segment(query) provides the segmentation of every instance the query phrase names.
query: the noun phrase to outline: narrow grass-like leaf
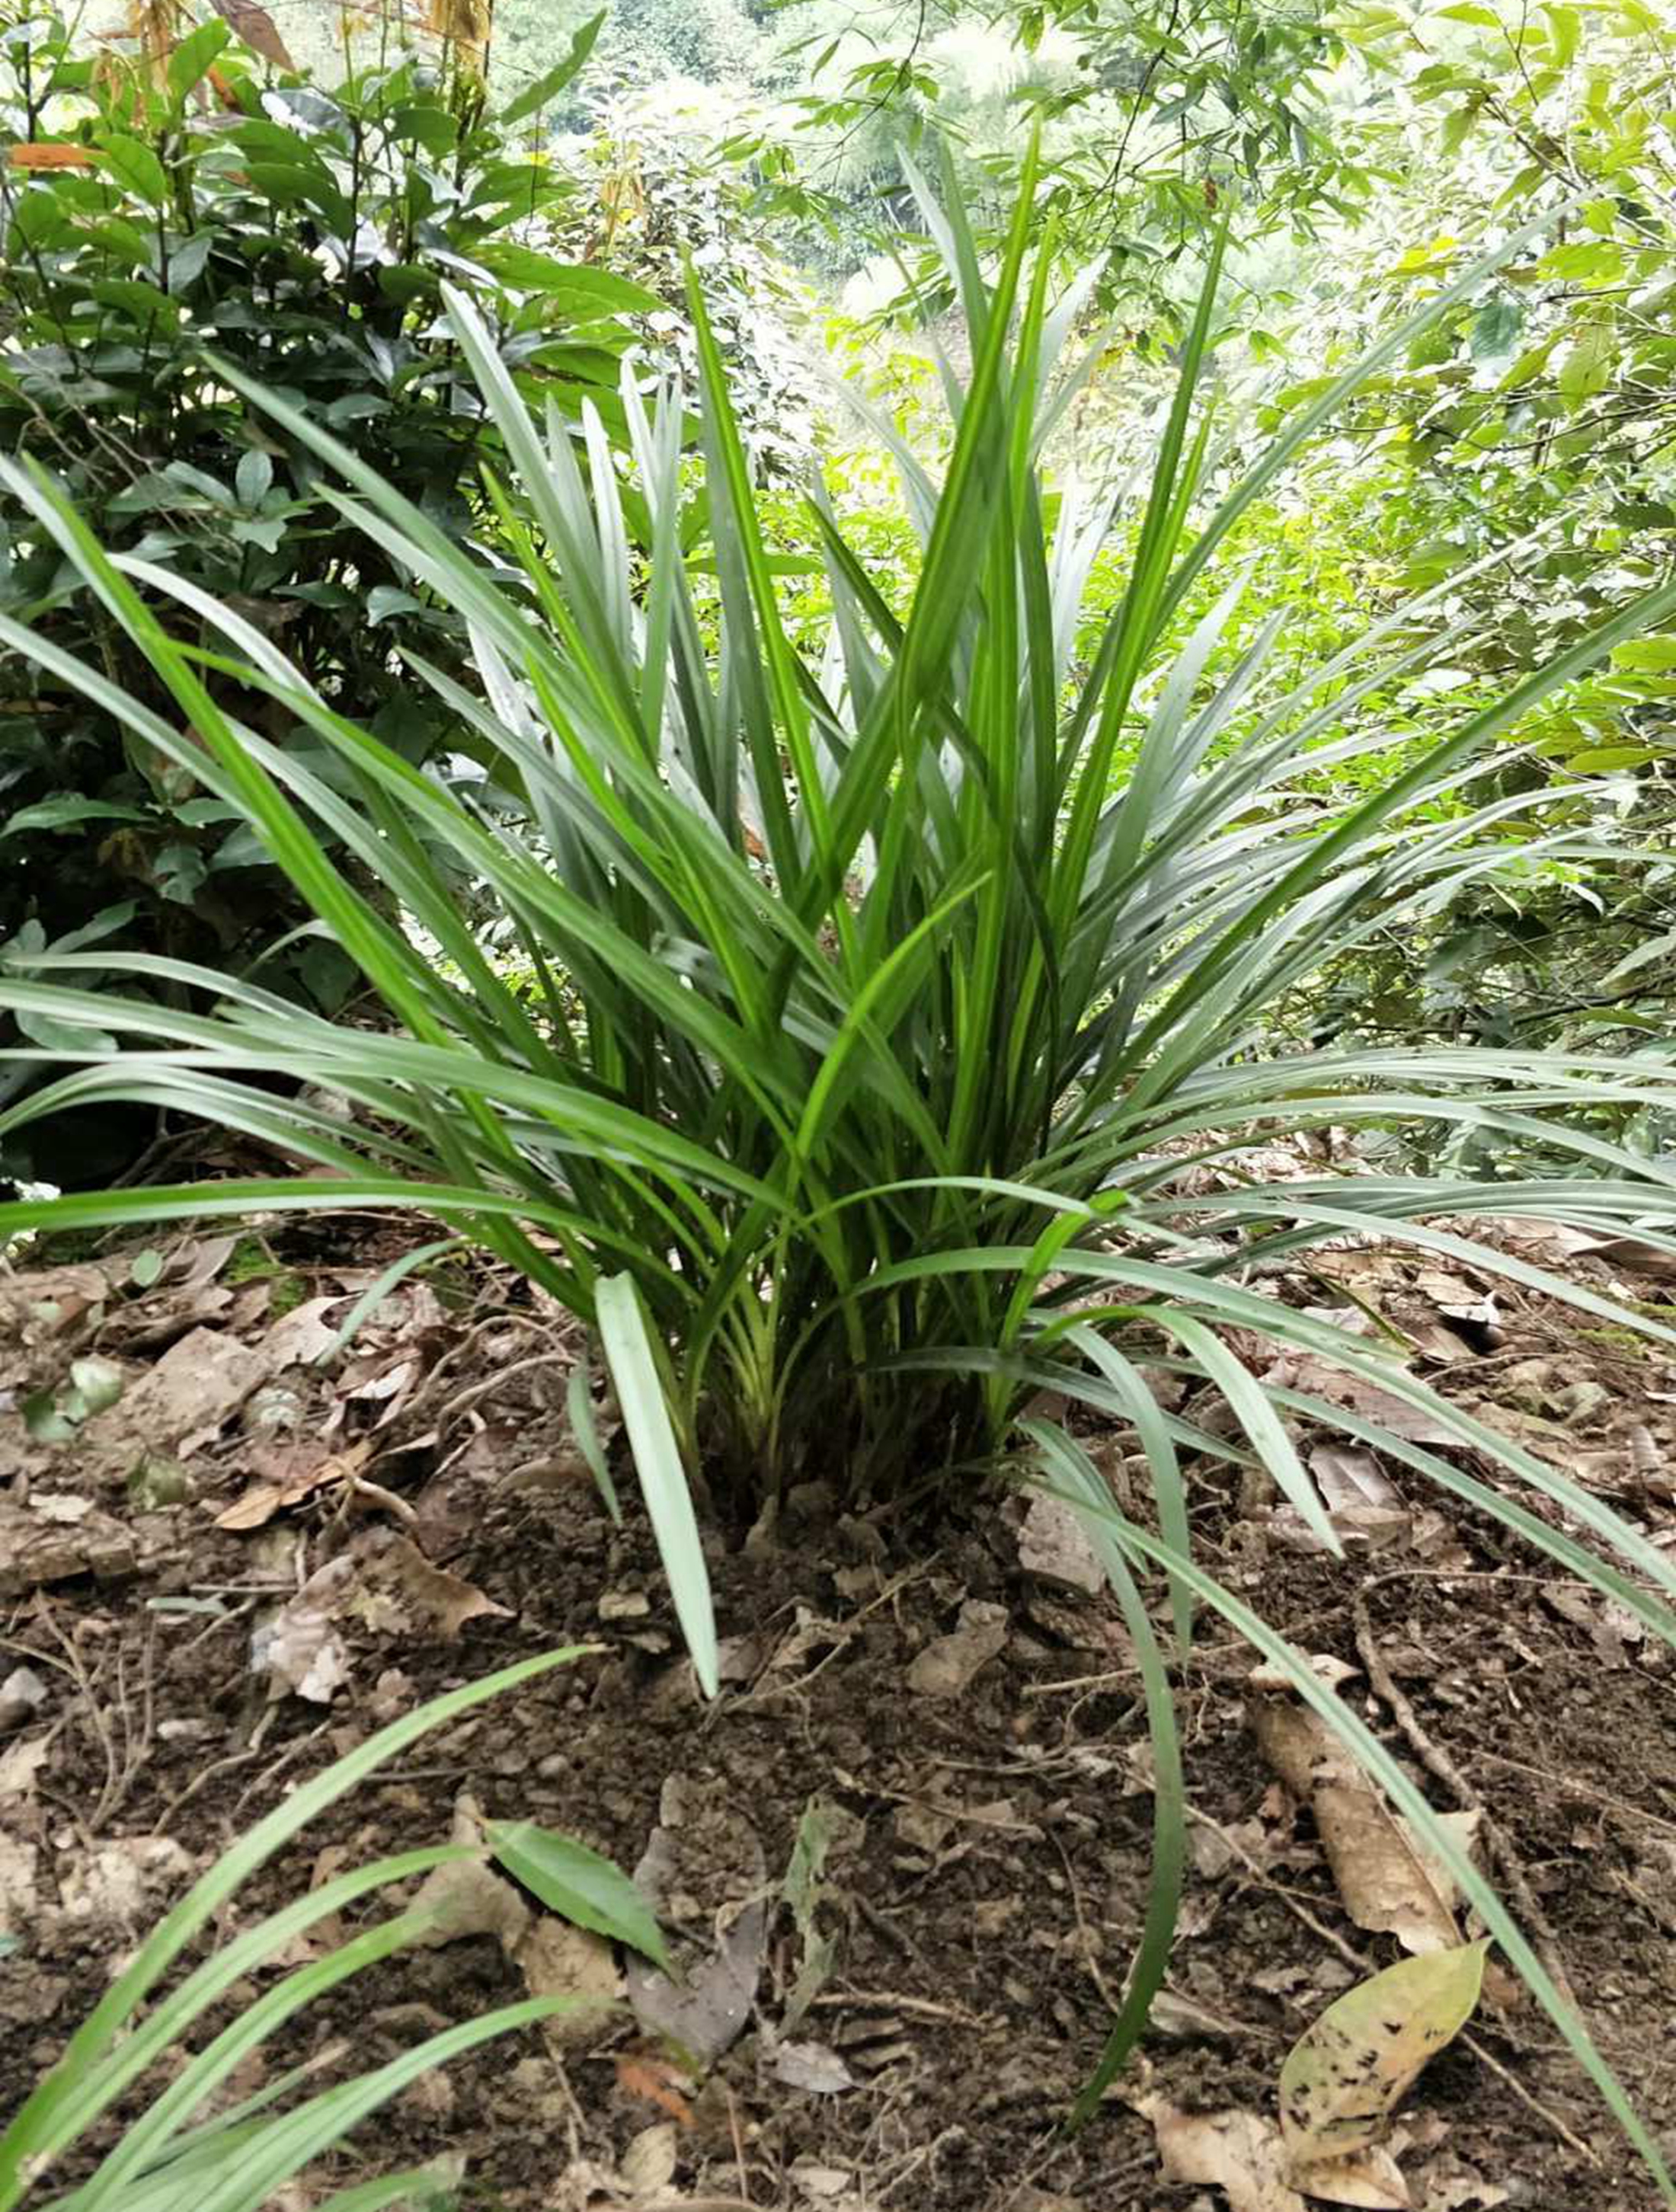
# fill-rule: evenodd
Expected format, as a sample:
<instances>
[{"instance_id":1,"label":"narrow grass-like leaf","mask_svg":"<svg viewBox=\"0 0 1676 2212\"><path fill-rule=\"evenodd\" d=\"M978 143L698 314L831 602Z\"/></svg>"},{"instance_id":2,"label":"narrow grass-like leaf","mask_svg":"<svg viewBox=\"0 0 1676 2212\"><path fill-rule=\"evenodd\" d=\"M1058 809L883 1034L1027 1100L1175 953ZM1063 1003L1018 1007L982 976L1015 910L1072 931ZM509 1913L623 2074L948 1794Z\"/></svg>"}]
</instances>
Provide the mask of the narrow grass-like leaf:
<instances>
[{"instance_id":1,"label":"narrow grass-like leaf","mask_svg":"<svg viewBox=\"0 0 1676 2212\"><path fill-rule=\"evenodd\" d=\"M596 1315L601 1340L675 1604L701 1686L711 1697L720 1686L716 1634L708 1573L693 1507L682 1449L671 1419L665 1385L647 1326L645 1313L632 1278L622 1275L602 1279L596 1292Z\"/></svg>"}]
</instances>

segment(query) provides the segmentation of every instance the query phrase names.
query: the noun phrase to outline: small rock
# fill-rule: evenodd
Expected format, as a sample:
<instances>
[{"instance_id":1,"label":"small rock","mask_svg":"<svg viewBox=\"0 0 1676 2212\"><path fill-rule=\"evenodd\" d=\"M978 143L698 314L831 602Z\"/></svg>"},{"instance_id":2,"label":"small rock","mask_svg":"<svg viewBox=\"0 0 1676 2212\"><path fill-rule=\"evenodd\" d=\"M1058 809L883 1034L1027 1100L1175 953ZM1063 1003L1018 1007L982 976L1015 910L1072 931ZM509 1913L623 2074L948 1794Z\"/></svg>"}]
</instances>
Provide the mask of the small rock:
<instances>
[{"instance_id":1,"label":"small rock","mask_svg":"<svg viewBox=\"0 0 1676 2212\"><path fill-rule=\"evenodd\" d=\"M530 1925L531 1911L514 1887L477 1860L452 1861L432 1869L415 1896L413 1909L431 1912L434 1924L413 1939L420 1946L434 1948L468 1936L493 1934L508 1951L514 1951Z\"/></svg>"},{"instance_id":2,"label":"small rock","mask_svg":"<svg viewBox=\"0 0 1676 2212\"><path fill-rule=\"evenodd\" d=\"M193 1860L183 1847L167 1837L146 1836L121 1838L95 1846L79 1863L59 1875L59 1899L68 1917L132 1929L153 1917L155 1891L182 1882L192 1872Z\"/></svg>"},{"instance_id":3,"label":"small rock","mask_svg":"<svg viewBox=\"0 0 1676 2212\"><path fill-rule=\"evenodd\" d=\"M789 2178L800 2194L811 2201L828 2202L844 2194L852 2185L852 2177L847 2172L799 2159L789 2170Z\"/></svg>"},{"instance_id":4,"label":"small rock","mask_svg":"<svg viewBox=\"0 0 1676 2212\"><path fill-rule=\"evenodd\" d=\"M257 1389L247 1401L240 1416L240 1425L246 1434L276 1434L298 1429L304 1420L307 1409L301 1393L285 1384L273 1382Z\"/></svg>"},{"instance_id":5,"label":"small rock","mask_svg":"<svg viewBox=\"0 0 1676 2212\"><path fill-rule=\"evenodd\" d=\"M1023 1571L1038 1579L1090 1595L1099 1595L1107 1583L1104 1571L1085 1530L1073 1510L1057 1498L1041 1494L1033 1498L1018 1534L1018 1559Z\"/></svg>"},{"instance_id":6,"label":"small rock","mask_svg":"<svg viewBox=\"0 0 1676 2212\"><path fill-rule=\"evenodd\" d=\"M597 1613L602 1622L644 1618L651 1613L651 1601L646 1592L632 1590L610 1590L603 1593L597 1603Z\"/></svg>"},{"instance_id":7,"label":"small rock","mask_svg":"<svg viewBox=\"0 0 1676 2212\"><path fill-rule=\"evenodd\" d=\"M623 2151L618 2164L618 2179L622 2186L635 2197L656 2197L667 2188L676 2174L678 2156L677 2130L674 2122L662 2122L647 2127L633 2137Z\"/></svg>"},{"instance_id":8,"label":"small rock","mask_svg":"<svg viewBox=\"0 0 1676 2212\"><path fill-rule=\"evenodd\" d=\"M541 2023L547 2040L556 2051L587 2048L606 2027L624 1988L610 1944L598 1936L550 1915L538 1915L513 1952L531 1996L564 1996L574 2000L573 2006Z\"/></svg>"},{"instance_id":9,"label":"small rock","mask_svg":"<svg viewBox=\"0 0 1676 2212\"><path fill-rule=\"evenodd\" d=\"M0 1684L0 1729L10 1729L27 1721L46 1701L49 1692L45 1680L28 1666L18 1666Z\"/></svg>"}]
</instances>

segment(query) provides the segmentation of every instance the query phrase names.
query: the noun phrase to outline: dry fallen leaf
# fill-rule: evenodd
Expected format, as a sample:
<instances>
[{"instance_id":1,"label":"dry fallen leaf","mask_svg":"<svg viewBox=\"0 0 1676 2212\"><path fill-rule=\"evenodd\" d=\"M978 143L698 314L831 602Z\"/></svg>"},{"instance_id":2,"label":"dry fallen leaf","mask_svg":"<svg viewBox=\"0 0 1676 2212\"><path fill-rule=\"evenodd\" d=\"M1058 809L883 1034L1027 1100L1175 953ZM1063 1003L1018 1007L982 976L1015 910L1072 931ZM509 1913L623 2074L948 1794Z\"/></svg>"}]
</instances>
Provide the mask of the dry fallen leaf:
<instances>
[{"instance_id":1,"label":"dry fallen leaf","mask_svg":"<svg viewBox=\"0 0 1676 2212\"><path fill-rule=\"evenodd\" d=\"M1234 2109L1196 2115L1180 2111L1161 2097L1152 2097L1138 2106L1154 2126L1164 2179L1175 2183L1214 2185L1224 2191L1231 2212L1309 2212L1306 2203L1285 2179L1285 2160L1281 2135L1272 2122L1254 2112Z\"/></svg>"},{"instance_id":2,"label":"dry fallen leaf","mask_svg":"<svg viewBox=\"0 0 1676 2212\"><path fill-rule=\"evenodd\" d=\"M1347 1914L1369 1932L1391 1932L1412 1954L1447 1950L1460 1941L1454 1914L1457 1893L1452 1879L1392 1809L1385 1797L1317 1712L1289 1697L1263 1694L1251 1700L1251 1723L1266 1759L1292 1795L1309 1808ZM1469 1847L1479 1821L1476 1814L1439 1815L1463 1848Z\"/></svg>"},{"instance_id":3,"label":"dry fallen leaf","mask_svg":"<svg viewBox=\"0 0 1676 2212\"><path fill-rule=\"evenodd\" d=\"M1423 1446L1460 1448L1460 1435L1436 1415L1315 1353L1287 1353L1260 1379L1267 1383L1287 1387L1345 1409L1395 1437ZM1394 1364L1391 1375L1409 1379L1405 1367Z\"/></svg>"},{"instance_id":4,"label":"dry fallen leaf","mask_svg":"<svg viewBox=\"0 0 1676 2212\"><path fill-rule=\"evenodd\" d=\"M735 2042L750 2020L765 1962L770 1892L761 1842L745 1816L688 1775L667 1776L660 1796L660 1820L634 1870L635 1885L660 1913L674 1895L698 1889L708 1893L713 1948L688 1965L678 1982L640 1957L626 1961L628 1998L647 2035L705 2068Z\"/></svg>"},{"instance_id":5,"label":"dry fallen leaf","mask_svg":"<svg viewBox=\"0 0 1676 2212\"><path fill-rule=\"evenodd\" d=\"M0 1936L15 1937L23 1935L38 1911L36 1884L39 1853L36 1844L11 1838L0 1830Z\"/></svg>"},{"instance_id":6,"label":"dry fallen leaf","mask_svg":"<svg viewBox=\"0 0 1676 2212\"><path fill-rule=\"evenodd\" d=\"M413 1940L420 1947L435 1948L461 1939L483 1935L495 1936L508 1952L514 1952L529 1927L531 1912L516 1888L486 1864L475 1859L450 1861L432 1869L416 1893L410 1909L431 1915L431 1924Z\"/></svg>"},{"instance_id":7,"label":"dry fallen leaf","mask_svg":"<svg viewBox=\"0 0 1676 2212\"><path fill-rule=\"evenodd\" d=\"M1406 1960L1353 1988L1321 2014L1288 2056L1280 2075L1281 2127L1292 2176L1303 2186L1312 2186L1309 2171L1320 2161L1341 2161L1377 2142L1400 2100L1426 2063L1453 2039L1477 2006L1488 1940Z\"/></svg>"},{"instance_id":8,"label":"dry fallen leaf","mask_svg":"<svg viewBox=\"0 0 1676 2212\"><path fill-rule=\"evenodd\" d=\"M690 2126L694 2121L692 2109L681 2092L687 2078L668 2061L651 2052L638 2051L618 2054L614 2061L618 2087L627 2095L652 2103L681 2125Z\"/></svg>"},{"instance_id":9,"label":"dry fallen leaf","mask_svg":"<svg viewBox=\"0 0 1676 2212\"><path fill-rule=\"evenodd\" d=\"M1384 1475L1373 1455L1367 1450L1323 1445L1310 1451L1308 1464L1328 1509L1335 1511L1355 1507L1402 1510L1402 1500L1399 1492Z\"/></svg>"},{"instance_id":10,"label":"dry fallen leaf","mask_svg":"<svg viewBox=\"0 0 1676 2212\"><path fill-rule=\"evenodd\" d=\"M1364 2209L1363 2212L1409 2212L1415 2201L1401 2171L1388 2149L1375 2144L1346 2158L1320 2160L1294 2172L1293 2178L1309 2197L1331 2203Z\"/></svg>"},{"instance_id":11,"label":"dry fallen leaf","mask_svg":"<svg viewBox=\"0 0 1676 2212\"><path fill-rule=\"evenodd\" d=\"M225 1530L241 1531L263 1527L278 1511L307 1498L317 1491L356 1473L370 1454L371 1443L364 1439L339 1452L321 1455L310 1447L299 1447L294 1454L295 1470L283 1477L254 1485L216 1517L214 1526Z\"/></svg>"},{"instance_id":12,"label":"dry fallen leaf","mask_svg":"<svg viewBox=\"0 0 1676 2212\"><path fill-rule=\"evenodd\" d=\"M212 0L216 10L229 24L251 51L283 71L295 71L295 64L277 27L269 12L253 0Z\"/></svg>"},{"instance_id":13,"label":"dry fallen leaf","mask_svg":"<svg viewBox=\"0 0 1676 2212\"><path fill-rule=\"evenodd\" d=\"M678 2158L677 2125L668 2121L651 2124L631 2139L618 2160L617 2181L634 2197L644 2199L660 2195L674 2179Z\"/></svg>"},{"instance_id":14,"label":"dry fallen leaf","mask_svg":"<svg viewBox=\"0 0 1676 2212\"><path fill-rule=\"evenodd\" d=\"M0 1802L29 1794L41 1769L46 1765L52 1742L48 1736L15 1739L0 1752Z\"/></svg>"},{"instance_id":15,"label":"dry fallen leaf","mask_svg":"<svg viewBox=\"0 0 1676 2212\"><path fill-rule=\"evenodd\" d=\"M108 1514L89 1508L70 1524L34 1511L34 1500L27 1505L0 1497L0 1596L15 1595L31 1588L91 1574L100 1581L125 1575L135 1568L137 1555L134 1537L129 1529Z\"/></svg>"},{"instance_id":16,"label":"dry fallen leaf","mask_svg":"<svg viewBox=\"0 0 1676 2212\"><path fill-rule=\"evenodd\" d=\"M1055 1498L1041 1494L1033 1497L1017 1534L1018 1565L1027 1576L1090 1595L1097 1595L1106 1586L1105 1570L1075 1512Z\"/></svg>"},{"instance_id":17,"label":"dry fallen leaf","mask_svg":"<svg viewBox=\"0 0 1676 2212\"><path fill-rule=\"evenodd\" d=\"M510 1609L492 1601L480 1589L461 1577L431 1564L409 1539L386 1530L367 1530L353 1548L368 1578L388 1589L413 1626L434 1631L447 1641L457 1638L466 1623L477 1617L510 1618Z\"/></svg>"},{"instance_id":18,"label":"dry fallen leaf","mask_svg":"<svg viewBox=\"0 0 1676 2212\"><path fill-rule=\"evenodd\" d=\"M256 1625L251 1644L251 1671L268 1676L268 1697L275 1702L290 1692L311 1702L327 1703L349 1674L348 1650L336 1625L337 1616L355 1586L355 1562L343 1556L325 1562L290 1599Z\"/></svg>"},{"instance_id":19,"label":"dry fallen leaf","mask_svg":"<svg viewBox=\"0 0 1676 2212\"><path fill-rule=\"evenodd\" d=\"M790 2087L816 2094L835 2094L855 2086L854 2077L841 2056L826 2045L812 2042L781 2042L775 2051L772 2069L774 2079Z\"/></svg>"},{"instance_id":20,"label":"dry fallen leaf","mask_svg":"<svg viewBox=\"0 0 1676 2212\"><path fill-rule=\"evenodd\" d=\"M956 1630L926 1644L912 1661L906 1675L908 1687L920 1695L940 1698L958 1696L967 1689L982 1668L1002 1650L1008 1636L1007 1614L1004 1606L969 1600L962 1608Z\"/></svg>"}]
</instances>

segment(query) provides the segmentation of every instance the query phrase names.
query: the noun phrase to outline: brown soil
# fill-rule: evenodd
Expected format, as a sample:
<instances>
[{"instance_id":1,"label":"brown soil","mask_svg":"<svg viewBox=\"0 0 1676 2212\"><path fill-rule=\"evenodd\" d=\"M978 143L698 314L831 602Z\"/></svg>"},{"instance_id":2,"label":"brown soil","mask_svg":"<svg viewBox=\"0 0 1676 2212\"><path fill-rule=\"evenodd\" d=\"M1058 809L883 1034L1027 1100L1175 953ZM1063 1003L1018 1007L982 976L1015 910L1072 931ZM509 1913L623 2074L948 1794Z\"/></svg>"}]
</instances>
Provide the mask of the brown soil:
<instances>
[{"instance_id":1,"label":"brown soil","mask_svg":"<svg viewBox=\"0 0 1676 2212\"><path fill-rule=\"evenodd\" d=\"M752 1892L769 1903L754 2008L744 2031L702 2079L671 2075L625 2007L563 2057L534 2027L420 2082L367 2130L333 2179L452 2154L477 2212L574 2212L611 2203L701 2207L804 2212L1187 2212L1224 2197L1163 2179L1145 2100L1269 2114L1286 2051L1333 1996L1400 1954L1347 1919L1311 1825L1264 1765L1247 1719L1251 1655L1209 1620L1180 1699L1195 1827L1184 1923L1153 2031L1090 2127L1069 2139L1058 2124L1096 2058L1145 1910L1152 1802L1140 1686L1114 1607L1021 1565L1017 1499L955 1517L934 1551L817 1496L796 1500L772 1532L712 1559L728 1680L707 1708L694 1693L647 1531L633 1507L615 1530L565 1437L563 1334L503 1285L474 1280L462 1312L414 1291L389 1308L344 1367L285 1370L289 1426L263 1431L245 1407L188 1444L196 1498L139 1514L89 1444L36 1445L0 1410L15 1503L86 1494L129 1532L133 1558L15 1590L0 1668L33 1668L46 1699L0 1736L0 1831L34 1852L34 1892L7 1900L18 1948L0 1964L0 2080L18 2086L55 2059L137 1929L228 1840L388 1714L518 1656L586 1639L595 1653L430 1740L332 1811L239 1899L241 1919L349 1863L445 1838L463 1792L490 1819L537 1820L635 1867L661 1821L686 1819L680 1874L664 1902L683 1960L697 1968ZM1301 1647L1359 1667L1355 1601L1422 1729L1504 1830L1599 2042L1655 2130L1676 2150L1676 1759L1667 1654L1466 1507L1370 1556L1303 1552L1266 1501L1208 1468L1194 1476L1203 1560ZM1657 2197L1545 2016L1496 1975L1472 2033L1430 2068L1409 2105L1404 2160L1417 2212L1634 2212ZM396 1592L343 1615L349 1676L325 1702L270 1694L252 1669L252 1626L303 1577L386 1525L500 1608L446 1630ZM523 1975L487 1934L398 1958L343 1990L270 2055L271 2070L342 2045L361 2069L438 2025L525 1995ZM1605 1375L1612 1411L1592 1401L1587 1443L1600 1456L1632 1413L1642 1436L1664 1437L1673 1378L1661 1360L1557 1337L1552 1317L1525 1312L1523 1404ZM213 1517L333 1419L337 1447L373 1439L360 1472L416 1512L325 1486L252 1530L217 1528ZM832 1954L785 2056L780 2033L806 1949L779 1888L811 1805L832 1837L811 1932ZM132 1294L94 1316L98 1343L135 1368L157 1360L172 1328L142 1343ZM88 1883L101 1845L162 1838L124 1903ZM950 1695L926 1690L962 1620L1000 1647ZM315 1227L281 1255L310 1294L341 1288ZM259 1336L272 1312L244 1285L195 1325ZM1613 1500L1658 1539L1676 1527L1667 1503L1620 1480ZM1359 1674L1345 1694L1414 1764L1386 1705ZM16 1401L70 1346L36 1344ZM1445 1388L1481 1389L1467 1340ZM19 1786L8 1752L45 1741ZM381 1264L375 1237L355 1251L357 1281Z\"/></svg>"}]
</instances>

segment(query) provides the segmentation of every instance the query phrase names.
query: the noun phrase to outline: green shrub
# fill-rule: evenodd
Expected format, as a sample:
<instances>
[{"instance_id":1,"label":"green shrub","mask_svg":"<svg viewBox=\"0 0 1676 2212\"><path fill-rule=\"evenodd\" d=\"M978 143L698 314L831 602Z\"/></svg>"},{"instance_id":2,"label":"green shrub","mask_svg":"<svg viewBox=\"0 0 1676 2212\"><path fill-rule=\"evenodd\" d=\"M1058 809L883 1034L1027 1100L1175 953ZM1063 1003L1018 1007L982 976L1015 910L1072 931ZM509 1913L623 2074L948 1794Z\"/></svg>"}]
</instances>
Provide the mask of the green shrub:
<instances>
[{"instance_id":1,"label":"green shrub","mask_svg":"<svg viewBox=\"0 0 1676 2212\"><path fill-rule=\"evenodd\" d=\"M206 345L293 403L420 503L436 528L463 540L478 518L477 472L495 435L440 309L444 278L468 288L501 356L531 394L574 409L586 389L610 411L627 331L619 318L659 304L633 284L536 252L519 235L569 187L517 140L518 112L488 119L471 81L440 77L416 62L353 76L332 93L294 79L264 85L218 18L191 32L167 56L88 50L69 20L8 0L0 25L0 132L12 145L0 176L0 448L40 462L105 541L230 607L276 641L323 695L416 763L458 726L446 706L405 677L398 652L415 647L455 671L467 659L463 625L324 496L320 461L302 441L253 415L204 360ZM240 959L271 944L288 892L241 818L155 748L123 734L66 684L14 660L0 707L0 935L29 949L70 939L197 958ZM167 691L25 503L0 496L0 608L166 712ZM352 963L325 939L307 937L264 972L269 983L334 1010L355 982ZM221 697L282 744L299 735L282 703L238 697L235 678L218 678Z\"/></svg>"},{"instance_id":2,"label":"green shrub","mask_svg":"<svg viewBox=\"0 0 1676 2212\"><path fill-rule=\"evenodd\" d=\"M0 1207L0 1230L275 1207L398 1205L436 1216L518 1266L597 1328L701 1680L715 1685L715 1629L686 1475L701 1461L724 1511L754 1517L791 1482L818 1474L848 1497L973 1489L1010 1455L1073 1498L1101 1540L1145 1671L1155 1739L1159 1850L1147 1936L1100 2081L1139 2030L1168 1952L1184 1826L1167 1668L1204 1601L1282 1664L1428 1837L1656 2166L1659 2155L1518 1929L1396 1764L1291 1650L1193 1561L1186 1490L1194 1457L1264 1467L1329 1549L1339 1547L1284 1418L1336 1427L1466 1499L1672 1637L1676 1569L1601 1500L1436 1397L1368 1340L1266 1295L1254 1266L1353 1231L1450 1254L1669 1342L1676 1329L1454 1235L1448 1217L1484 1208L1484 1184L1453 1177L1186 1178L1279 1127L1463 1123L1516 1135L1535 1127L1605 1174L1496 1188L1497 1210L1579 1224L1628 1223L1673 1249L1673 1171L1593 1136L1566 1109L1671 1095L1668 1062L1444 1049L1280 1049L1265 1027L1271 1009L1394 912L1420 919L1473 878L1509 810L1499 799L1428 817L1502 727L1676 601L1675 586L1614 619L1339 812L1321 799L1321 769L1379 741L1336 732L1360 698L1435 651L1406 608L1247 715L1277 623L1218 681L1204 672L1242 590L1237 570L1181 648L1160 656L1177 610L1245 511L1384 351L1318 398L1197 532L1188 530L1206 439L1193 421L1212 299L1206 290L1138 526L1127 586L1085 672L1071 668L1080 599L1112 515L1062 500L1048 528L1035 462L1074 378L1058 362L1072 323L1027 269L1028 191L992 289L956 208L924 194L971 325L974 365L943 481L899 456L926 553L905 621L834 527L825 530L836 643L819 662L789 643L714 342L696 298L720 638L706 647L682 538L681 404L625 391L633 485L593 422L580 455L564 422L531 418L469 301L449 306L518 482L495 492L511 582L291 410L247 386L286 433L314 446L355 489L341 507L471 624L483 696L432 676L496 763L493 806L452 792L334 710L235 610L218 622L244 690L276 698L317 737L331 776L226 708L83 521L34 477L8 476L167 684L201 752L138 698L10 621L0 635L237 805L400 1025L374 1035L301 1012L234 978L207 1018L84 994L70 960L9 963L0 1003L149 1041L111 1057L96 1042L0 1127L93 1097L139 1097L277 1140L321 1176L116 1193ZM1424 1409L1500 1472L1489 1482L1306 1389L1261 1389L1218 1333L1228 1324L1274 1340ZM1071 1432L1023 1416L1043 1389L1132 1427L1152 1470L1154 1518L1121 1516ZM454 902L438 849L482 880L539 986L533 1003L506 988ZM1147 1376L1186 1371L1222 1394L1232 1439L1160 1410ZM325 834L359 857L429 941L416 946L333 864ZM282 1069L349 1097L349 1127L258 1086ZM1132 1575L1151 1563L1170 1578L1175 1650L1163 1647ZM650 554L631 568L623 502L631 494ZM211 975L156 962L142 972L208 991Z\"/></svg>"}]
</instances>

